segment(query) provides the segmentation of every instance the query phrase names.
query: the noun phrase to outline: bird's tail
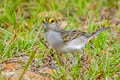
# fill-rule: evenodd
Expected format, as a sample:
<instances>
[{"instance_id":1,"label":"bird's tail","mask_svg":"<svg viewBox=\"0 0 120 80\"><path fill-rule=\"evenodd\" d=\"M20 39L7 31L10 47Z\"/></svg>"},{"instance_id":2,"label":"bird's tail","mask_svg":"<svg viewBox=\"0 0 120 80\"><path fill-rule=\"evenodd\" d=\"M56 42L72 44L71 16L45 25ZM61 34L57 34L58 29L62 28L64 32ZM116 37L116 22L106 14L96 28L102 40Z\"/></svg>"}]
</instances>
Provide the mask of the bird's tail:
<instances>
[{"instance_id":1,"label":"bird's tail","mask_svg":"<svg viewBox=\"0 0 120 80\"><path fill-rule=\"evenodd\" d=\"M111 28L110 27L106 27L104 28L103 28L94 32L87 35L89 39L90 38L91 39L93 37L101 33L102 32L107 30Z\"/></svg>"}]
</instances>

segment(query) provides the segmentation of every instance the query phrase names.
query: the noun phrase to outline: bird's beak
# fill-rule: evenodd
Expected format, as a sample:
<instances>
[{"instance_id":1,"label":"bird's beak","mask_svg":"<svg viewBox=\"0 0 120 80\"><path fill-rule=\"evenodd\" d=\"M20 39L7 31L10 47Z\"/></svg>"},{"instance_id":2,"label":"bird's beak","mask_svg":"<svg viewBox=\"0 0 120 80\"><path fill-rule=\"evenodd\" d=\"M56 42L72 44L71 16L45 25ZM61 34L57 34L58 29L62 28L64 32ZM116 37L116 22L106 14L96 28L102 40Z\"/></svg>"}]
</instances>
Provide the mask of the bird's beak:
<instances>
[{"instance_id":1,"label":"bird's beak","mask_svg":"<svg viewBox=\"0 0 120 80\"><path fill-rule=\"evenodd\" d=\"M47 22L44 24L48 25L50 23Z\"/></svg>"}]
</instances>

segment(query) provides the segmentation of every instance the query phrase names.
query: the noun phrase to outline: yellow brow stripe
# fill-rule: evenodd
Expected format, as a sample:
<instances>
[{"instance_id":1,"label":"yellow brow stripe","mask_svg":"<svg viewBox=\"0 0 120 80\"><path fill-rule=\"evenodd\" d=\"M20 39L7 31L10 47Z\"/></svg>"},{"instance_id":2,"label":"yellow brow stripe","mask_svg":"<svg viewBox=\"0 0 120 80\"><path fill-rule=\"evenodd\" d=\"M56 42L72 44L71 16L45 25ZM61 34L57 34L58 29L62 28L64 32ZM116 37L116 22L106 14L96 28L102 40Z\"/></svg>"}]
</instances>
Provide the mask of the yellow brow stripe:
<instances>
[{"instance_id":1,"label":"yellow brow stripe","mask_svg":"<svg viewBox=\"0 0 120 80\"><path fill-rule=\"evenodd\" d=\"M46 23L46 19L43 19L44 23Z\"/></svg>"},{"instance_id":2,"label":"yellow brow stripe","mask_svg":"<svg viewBox=\"0 0 120 80\"><path fill-rule=\"evenodd\" d=\"M49 22L52 22L53 20L53 18L51 18L50 17Z\"/></svg>"}]
</instances>

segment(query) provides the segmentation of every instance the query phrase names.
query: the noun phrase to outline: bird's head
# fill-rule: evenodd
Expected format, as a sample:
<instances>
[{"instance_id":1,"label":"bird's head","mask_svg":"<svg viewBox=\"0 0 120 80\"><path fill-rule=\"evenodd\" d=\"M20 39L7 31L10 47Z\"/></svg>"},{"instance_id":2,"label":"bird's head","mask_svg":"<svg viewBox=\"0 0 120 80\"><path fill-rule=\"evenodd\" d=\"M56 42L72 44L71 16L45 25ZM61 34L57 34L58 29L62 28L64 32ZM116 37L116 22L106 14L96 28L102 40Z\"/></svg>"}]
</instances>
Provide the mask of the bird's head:
<instances>
[{"instance_id":1,"label":"bird's head","mask_svg":"<svg viewBox=\"0 0 120 80\"><path fill-rule=\"evenodd\" d=\"M56 26L56 21L52 18L46 18L44 19L43 20L43 25L44 29L54 29L52 30L56 29L57 25Z\"/></svg>"}]
</instances>

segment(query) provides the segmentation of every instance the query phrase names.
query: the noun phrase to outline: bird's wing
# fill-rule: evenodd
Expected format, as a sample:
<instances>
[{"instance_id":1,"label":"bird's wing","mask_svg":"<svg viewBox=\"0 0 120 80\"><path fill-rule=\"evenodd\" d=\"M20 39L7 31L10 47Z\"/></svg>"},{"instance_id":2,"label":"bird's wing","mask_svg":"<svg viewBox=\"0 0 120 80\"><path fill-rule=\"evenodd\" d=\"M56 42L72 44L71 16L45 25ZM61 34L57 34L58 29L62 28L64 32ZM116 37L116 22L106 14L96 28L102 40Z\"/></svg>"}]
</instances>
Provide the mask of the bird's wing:
<instances>
[{"instance_id":1,"label":"bird's wing","mask_svg":"<svg viewBox=\"0 0 120 80\"><path fill-rule=\"evenodd\" d=\"M107 27L100 29L92 33L88 34L79 30L69 30L57 29L57 31L61 33L65 43L66 42L67 42L79 37L79 36L83 36L83 35L89 38L90 39L94 36L108 29L110 29L110 27Z\"/></svg>"},{"instance_id":2,"label":"bird's wing","mask_svg":"<svg viewBox=\"0 0 120 80\"><path fill-rule=\"evenodd\" d=\"M62 30L60 31L64 40L64 42L67 42L74 39L78 37L86 34L86 33L79 30L74 30L70 31L66 30Z\"/></svg>"}]
</instances>

